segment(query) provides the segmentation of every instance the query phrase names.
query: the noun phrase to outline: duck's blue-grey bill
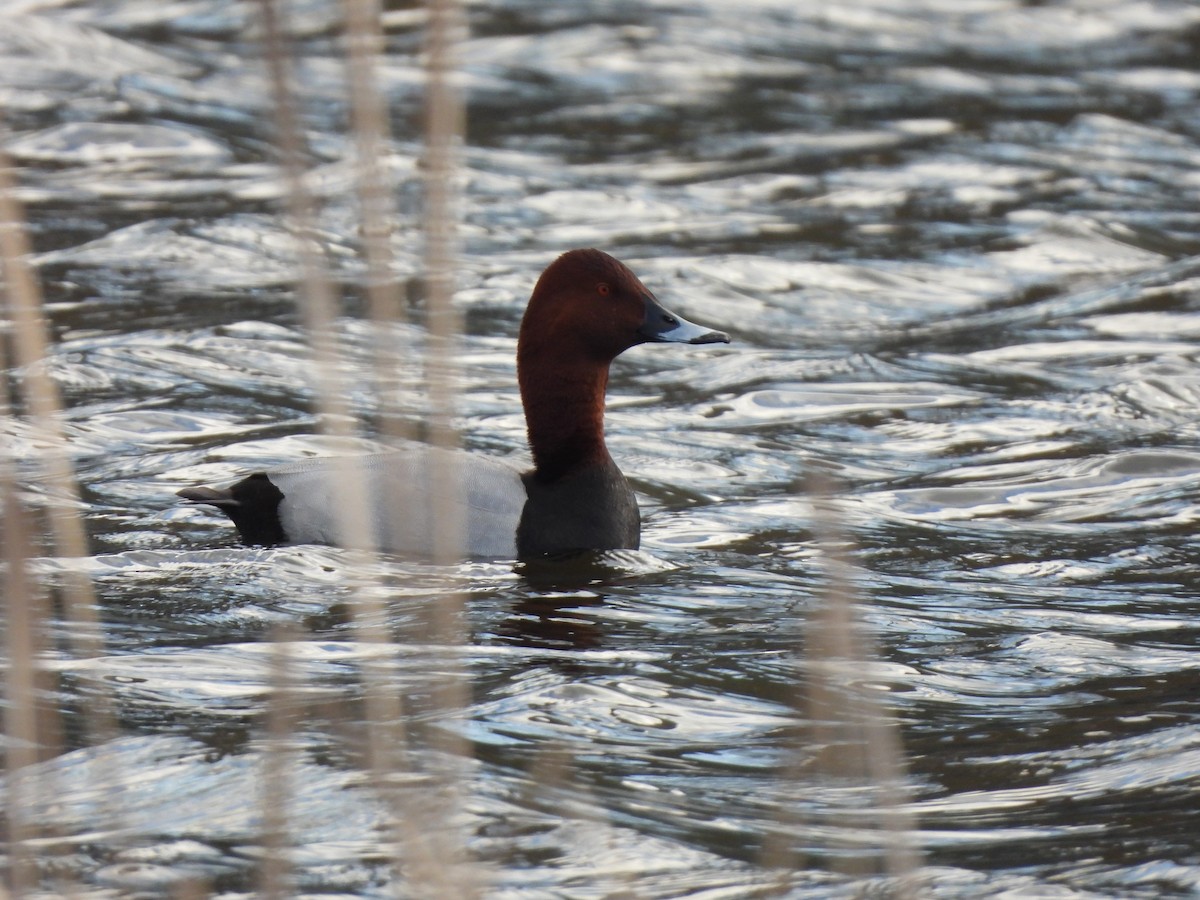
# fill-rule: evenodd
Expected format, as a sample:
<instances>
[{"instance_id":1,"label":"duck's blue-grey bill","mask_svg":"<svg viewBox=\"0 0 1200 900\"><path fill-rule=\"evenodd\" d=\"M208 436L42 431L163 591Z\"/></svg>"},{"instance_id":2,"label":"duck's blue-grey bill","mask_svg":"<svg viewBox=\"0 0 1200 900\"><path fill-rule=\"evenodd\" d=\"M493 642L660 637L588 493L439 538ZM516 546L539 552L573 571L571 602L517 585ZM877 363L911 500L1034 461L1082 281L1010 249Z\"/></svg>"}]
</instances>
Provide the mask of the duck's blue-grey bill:
<instances>
[{"instance_id":1,"label":"duck's blue-grey bill","mask_svg":"<svg viewBox=\"0 0 1200 900\"><path fill-rule=\"evenodd\" d=\"M645 308L645 318L639 333L647 342L675 342L695 344L718 343L730 343L730 338L726 333L706 328L688 321L664 308L653 296L648 295L644 298Z\"/></svg>"}]
</instances>

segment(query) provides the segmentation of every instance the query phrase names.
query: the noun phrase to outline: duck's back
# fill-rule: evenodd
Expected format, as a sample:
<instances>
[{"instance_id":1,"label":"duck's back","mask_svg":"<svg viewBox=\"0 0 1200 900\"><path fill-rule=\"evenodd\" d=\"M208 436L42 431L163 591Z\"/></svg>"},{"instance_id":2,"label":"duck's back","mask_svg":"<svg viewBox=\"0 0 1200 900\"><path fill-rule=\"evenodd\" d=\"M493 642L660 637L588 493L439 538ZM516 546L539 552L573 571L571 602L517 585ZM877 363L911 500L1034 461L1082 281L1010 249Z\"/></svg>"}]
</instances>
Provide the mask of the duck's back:
<instances>
[{"instance_id":1,"label":"duck's back","mask_svg":"<svg viewBox=\"0 0 1200 900\"><path fill-rule=\"evenodd\" d=\"M419 448L348 457L322 457L289 464L268 471L265 476L282 494L278 507L278 520L287 543L350 543L356 534L344 531L347 520L368 526L371 542L383 551L428 558L434 555L436 524L449 516L461 523L465 556L500 559L517 557L517 530L527 498L519 470L505 462L459 451ZM351 509L359 489L365 505L366 522L346 517L364 515Z\"/></svg>"}]
</instances>

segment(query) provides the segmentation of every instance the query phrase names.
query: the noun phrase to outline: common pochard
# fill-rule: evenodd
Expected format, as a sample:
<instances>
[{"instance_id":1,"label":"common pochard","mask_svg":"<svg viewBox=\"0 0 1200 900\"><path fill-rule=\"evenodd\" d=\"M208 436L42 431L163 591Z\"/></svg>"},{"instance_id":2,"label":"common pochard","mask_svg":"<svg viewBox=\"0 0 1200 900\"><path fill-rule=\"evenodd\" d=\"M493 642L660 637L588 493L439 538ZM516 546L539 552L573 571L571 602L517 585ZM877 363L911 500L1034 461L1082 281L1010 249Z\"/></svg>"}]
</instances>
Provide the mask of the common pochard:
<instances>
[{"instance_id":1,"label":"common pochard","mask_svg":"<svg viewBox=\"0 0 1200 900\"><path fill-rule=\"evenodd\" d=\"M218 507L235 523L245 544L262 545L345 542L347 479L361 478L373 543L379 550L428 557L433 551L433 516L450 501L463 522L464 555L475 558L524 559L582 550L637 549L640 542L640 516L634 492L606 448L603 425L606 390L611 360L632 346L649 342L703 344L729 341L728 335L696 325L666 310L626 265L597 249L576 249L563 254L540 275L522 320L517 345L517 373L534 468L524 472L506 462L466 452L422 448L344 457L318 457L253 474L227 488L196 487L178 492L186 500ZM436 465L448 466L455 489L435 503L428 497Z\"/></svg>"}]
</instances>

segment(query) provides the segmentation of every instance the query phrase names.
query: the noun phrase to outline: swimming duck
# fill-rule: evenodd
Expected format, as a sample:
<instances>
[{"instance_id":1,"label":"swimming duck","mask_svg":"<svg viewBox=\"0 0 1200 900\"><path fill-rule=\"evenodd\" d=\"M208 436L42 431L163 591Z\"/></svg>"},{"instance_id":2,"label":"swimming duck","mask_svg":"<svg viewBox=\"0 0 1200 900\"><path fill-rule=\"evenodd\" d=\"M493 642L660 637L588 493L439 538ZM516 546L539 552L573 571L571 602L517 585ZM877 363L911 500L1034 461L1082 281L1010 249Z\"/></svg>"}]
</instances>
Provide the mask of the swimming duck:
<instances>
[{"instance_id":1,"label":"swimming duck","mask_svg":"<svg viewBox=\"0 0 1200 900\"><path fill-rule=\"evenodd\" d=\"M472 453L424 447L345 457L318 457L256 473L226 488L194 487L178 492L187 501L215 506L231 518L244 542L251 545L338 543L345 529L345 514L337 505L345 502L347 478L363 478L369 524L376 547L384 551L424 557L432 555L432 518L441 503L454 502L464 525L464 555L472 558L525 559L584 550L638 549L640 541L640 516L634 492L605 447L603 420L610 363L629 347L652 342L699 344L729 342L728 335L692 323L666 310L626 265L596 248L565 252L546 268L536 284L520 326L516 369L534 467L525 473L506 462ZM448 466L455 492L433 503L429 495L434 466Z\"/></svg>"}]
</instances>

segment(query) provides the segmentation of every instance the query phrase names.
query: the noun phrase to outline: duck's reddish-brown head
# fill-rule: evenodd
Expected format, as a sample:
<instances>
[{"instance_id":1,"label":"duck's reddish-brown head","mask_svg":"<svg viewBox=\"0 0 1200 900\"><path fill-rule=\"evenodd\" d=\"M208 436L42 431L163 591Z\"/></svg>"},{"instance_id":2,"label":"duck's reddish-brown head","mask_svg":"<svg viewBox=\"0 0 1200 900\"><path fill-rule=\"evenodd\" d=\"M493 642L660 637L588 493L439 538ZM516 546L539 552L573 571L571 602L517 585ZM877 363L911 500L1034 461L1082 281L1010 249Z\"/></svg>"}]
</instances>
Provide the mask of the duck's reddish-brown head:
<instances>
[{"instance_id":1,"label":"duck's reddish-brown head","mask_svg":"<svg viewBox=\"0 0 1200 900\"><path fill-rule=\"evenodd\" d=\"M534 289L521 325L517 359L554 347L557 352L568 351L588 360L609 362L626 349L645 342L674 342L698 344L730 341L728 335L693 324L666 310L628 267L610 255L596 249L577 249L563 254L544 271Z\"/></svg>"},{"instance_id":2,"label":"duck's reddish-brown head","mask_svg":"<svg viewBox=\"0 0 1200 900\"><path fill-rule=\"evenodd\" d=\"M611 361L626 349L645 342L713 343L730 341L728 335L698 326L666 310L628 267L606 253L593 249L576 249L563 254L544 271L534 289L521 324L517 353L518 375L535 463L539 470L545 468L568 469L576 463L607 457L603 442L604 395Z\"/></svg>"}]
</instances>

